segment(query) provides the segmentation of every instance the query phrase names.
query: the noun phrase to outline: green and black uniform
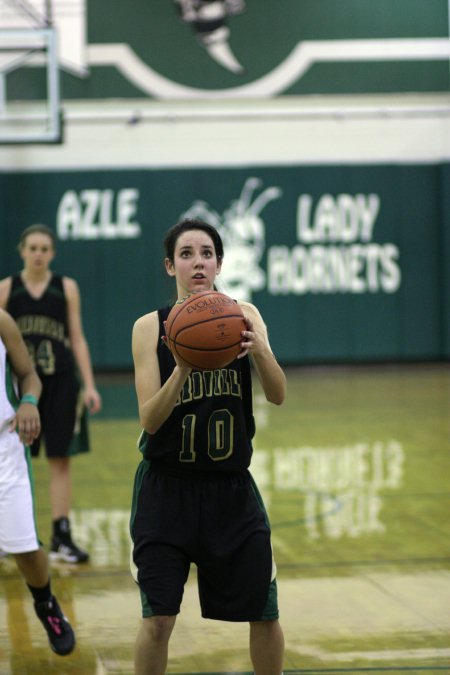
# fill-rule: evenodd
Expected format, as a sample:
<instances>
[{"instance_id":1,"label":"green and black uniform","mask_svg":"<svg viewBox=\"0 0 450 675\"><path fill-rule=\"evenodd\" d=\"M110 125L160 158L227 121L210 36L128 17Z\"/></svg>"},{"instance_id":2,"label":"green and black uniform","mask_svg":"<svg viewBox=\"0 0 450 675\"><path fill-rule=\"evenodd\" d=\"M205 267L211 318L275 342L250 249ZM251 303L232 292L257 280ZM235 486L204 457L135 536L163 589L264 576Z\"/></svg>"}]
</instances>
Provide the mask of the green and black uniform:
<instances>
[{"instance_id":1,"label":"green and black uniform","mask_svg":"<svg viewBox=\"0 0 450 675\"><path fill-rule=\"evenodd\" d=\"M43 294L38 298L31 297L20 276L13 276L11 290L6 309L16 321L18 325L43 385L42 393L39 404L43 436L48 457L61 457L89 450L85 411L79 397L80 387L76 371L74 358L70 346L67 317L67 302L64 292L62 277L53 274ZM32 456L38 456L40 447L40 437L31 446Z\"/></svg>"},{"instance_id":2,"label":"green and black uniform","mask_svg":"<svg viewBox=\"0 0 450 675\"><path fill-rule=\"evenodd\" d=\"M155 434L141 433L140 446L143 456L135 478L131 524L135 578L140 587L144 616L178 614L191 562L197 565L202 617L233 621L272 620L278 618L275 572L270 537L270 527L261 497L248 469L251 459L254 428L250 364L247 356L218 371L191 371L172 413ZM176 361L159 338L157 350L162 387L173 371ZM168 307L158 311L160 338L164 335L164 323L170 311Z\"/></svg>"}]
</instances>

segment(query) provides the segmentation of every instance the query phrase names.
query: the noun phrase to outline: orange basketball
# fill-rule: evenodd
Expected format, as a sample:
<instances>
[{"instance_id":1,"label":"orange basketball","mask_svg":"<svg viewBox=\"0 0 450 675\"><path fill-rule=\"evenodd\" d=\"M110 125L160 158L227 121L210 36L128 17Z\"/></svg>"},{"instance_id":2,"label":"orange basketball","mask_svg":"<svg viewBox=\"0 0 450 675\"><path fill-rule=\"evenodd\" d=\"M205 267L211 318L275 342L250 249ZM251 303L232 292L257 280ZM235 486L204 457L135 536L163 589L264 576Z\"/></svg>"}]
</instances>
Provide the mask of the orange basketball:
<instances>
[{"instance_id":1,"label":"orange basketball","mask_svg":"<svg viewBox=\"0 0 450 675\"><path fill-rule=\"evenodd\" d=\"M185 300L176 303L170 312L166 324L166 332L168 340L168 345L174 355L180 358L186 365L199 370L211 370L224 367L233 361L241 350L240 344L242 340L241 331L246 329L242 309L233 299L226 295L217 291L205 291L188 296Z\"/></svg>"}]
</instances>

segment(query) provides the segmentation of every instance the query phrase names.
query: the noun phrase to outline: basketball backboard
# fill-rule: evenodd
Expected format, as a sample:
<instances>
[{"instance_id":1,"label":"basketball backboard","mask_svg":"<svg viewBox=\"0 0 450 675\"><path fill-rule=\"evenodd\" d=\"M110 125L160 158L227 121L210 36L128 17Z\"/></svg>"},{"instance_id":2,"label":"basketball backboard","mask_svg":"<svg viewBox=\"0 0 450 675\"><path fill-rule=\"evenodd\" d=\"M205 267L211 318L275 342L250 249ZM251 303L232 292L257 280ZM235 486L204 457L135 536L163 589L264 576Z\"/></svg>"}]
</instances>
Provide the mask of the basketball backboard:
<instances>
[{"instance_id":1,"label":"basketball backboard","mask_svg":"<svg viewBox=\"0 0 450 675\"><path fill-rule=\"evenodd\" d=\"M61 122L58 61L57 54L57 33L46 12L37 12L35 7L24 0L0 0L0 144L33 143L56 143L61 141ZM47 2L41 9L49 11L50 7Z\"/></svg>"}]
</instances>

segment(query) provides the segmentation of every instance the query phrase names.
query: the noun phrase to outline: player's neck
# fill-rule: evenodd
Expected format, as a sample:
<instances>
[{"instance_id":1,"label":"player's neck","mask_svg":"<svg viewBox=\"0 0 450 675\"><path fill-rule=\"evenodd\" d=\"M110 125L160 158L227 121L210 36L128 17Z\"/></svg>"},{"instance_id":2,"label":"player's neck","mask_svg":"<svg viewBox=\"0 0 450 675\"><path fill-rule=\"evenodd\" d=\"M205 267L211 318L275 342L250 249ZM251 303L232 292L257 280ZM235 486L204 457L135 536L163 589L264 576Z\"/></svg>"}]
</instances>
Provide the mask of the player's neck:
<instances>
[{"instance_id":1,"label":"player's neck","mask_svg":"<svg viewBox=\"0 0 450 675\"><path fill-rule=\"evenodd\" d=\"M48 283L53 273L48 269L36 270L32 270L24 268L21 273L21 277L23 282L28 285L43 285Z\"/></svg>"}]
</instances>

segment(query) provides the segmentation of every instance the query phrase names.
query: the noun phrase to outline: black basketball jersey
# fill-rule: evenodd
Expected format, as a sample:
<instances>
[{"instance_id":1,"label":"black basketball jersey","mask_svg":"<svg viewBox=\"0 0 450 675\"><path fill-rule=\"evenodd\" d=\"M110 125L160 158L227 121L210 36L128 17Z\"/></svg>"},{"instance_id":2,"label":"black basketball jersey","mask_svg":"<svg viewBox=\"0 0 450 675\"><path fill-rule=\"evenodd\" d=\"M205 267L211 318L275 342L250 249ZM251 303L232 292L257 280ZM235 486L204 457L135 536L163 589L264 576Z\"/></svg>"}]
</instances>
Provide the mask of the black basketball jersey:
<instances>
[{"instance_id":1,"label":"black basketball jersey","mask_svg":"<svg viewBox=\"0 0 450 675\"><path fill-rule=\"evenodd\" d=\"M194 471L241 471L249 467L252 451L252 440L255 430L252 403L252 388L249 357L235 360L225 368L208 371L192 370L170 416L155 434L141 433L140 448L145 458L151 460L154 467L168 467ZM175 362L170 351L160 338L165 334L163 322L167 319L170 307L158 310L159 324L159 337L157 350L162 386L175 368Z\"/></svg>"},{"instance_id":2,"label":"black basketball jersey","mask_svg":"<svg viewBox=\"0 0 450 675\"><path fill-rule=\"evenodd\" d=\"M13 277L11 290L7 306L7 310L16 321L22 334L38 373L42 375L51 375L68 370L74 363L68 335L67 312L67 303L63 288L62 277L53 274L49 283L42 296L36 300L29 294L20 276Z\"/></svg>"}]
</instances>

